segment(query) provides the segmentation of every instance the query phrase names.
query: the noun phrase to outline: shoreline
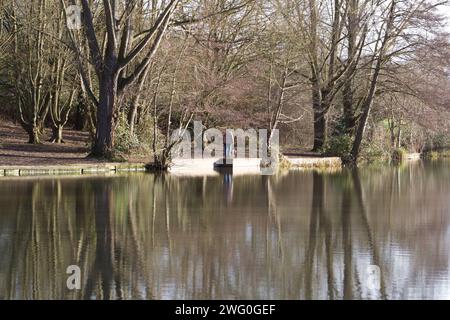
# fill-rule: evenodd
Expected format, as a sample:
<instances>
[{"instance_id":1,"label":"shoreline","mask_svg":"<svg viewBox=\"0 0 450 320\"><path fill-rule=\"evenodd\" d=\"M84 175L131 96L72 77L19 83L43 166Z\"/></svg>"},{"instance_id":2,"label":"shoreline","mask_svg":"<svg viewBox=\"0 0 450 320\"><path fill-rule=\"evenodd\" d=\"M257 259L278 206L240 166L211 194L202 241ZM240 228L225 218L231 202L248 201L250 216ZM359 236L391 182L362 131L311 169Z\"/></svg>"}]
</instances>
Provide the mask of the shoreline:
<instances>
[{"instance_id":1,"label":"shoreline","mask_svg":"<svg viewBox=\"0 0 450 320\"><path fill-rule=\"evenodd\" d=\"M0 177L14 177L47 176L81 175L104 174L129 173L132 172L147 172L147 165L142 163L102 163L100 164L87 164L53 165L19 166L5 165L0 165Z\"/></svg>"},{"instance_id":2,"label":"shoreline","mask_svg":"<svg viewBox=\"0 0 450 320\"><path fill-rule=\"evenodd\" d=\"M103 174L134 173L139 172L153 172L157 171L150 164L140 163L115 163L110 163L61 164L53 165L48 165L44 164L38 165L0 165L0 178L7 177L27 177L50 176L77 176ZM307 169L305 170L320 169L338 169L342 168L342 163L340 158L324 157L290 157L286 159L290 162L290 170ZM195 158L189 165L183 168L183 173L194 175L203 172L213 172L215 169L214 164L215 159L211 159L211 166L205 166L205 158L197 162ZM168 171L171 174L177 174L177 169L176 164ZM238 166L234 169L240 169L241 173L245 173L245 169L251 167L244 166ZM245 163L246 159L239 159ZM249 174L255 171L250 170Z\"/></svg>"}]
</instances>

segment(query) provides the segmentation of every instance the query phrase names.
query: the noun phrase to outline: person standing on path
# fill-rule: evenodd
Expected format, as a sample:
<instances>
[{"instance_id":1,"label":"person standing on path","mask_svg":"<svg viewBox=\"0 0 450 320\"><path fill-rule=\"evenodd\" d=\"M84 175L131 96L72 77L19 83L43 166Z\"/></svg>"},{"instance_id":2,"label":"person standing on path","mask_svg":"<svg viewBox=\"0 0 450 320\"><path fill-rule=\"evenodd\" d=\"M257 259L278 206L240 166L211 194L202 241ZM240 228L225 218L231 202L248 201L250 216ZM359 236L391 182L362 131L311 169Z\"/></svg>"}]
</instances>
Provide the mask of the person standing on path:
<instances>
[{"instance_id":1,"label":"person standing on path","mask_svg":"<svg viewBox=\"0 0 450 320\"><path fill-rule=\"evenodd\" d=\"M224 158L228 160L229 159L233 159L234 155L234 136L232 131L230 130L226 130L223 136L224 150Z\"/></svg>"}]
</instances>

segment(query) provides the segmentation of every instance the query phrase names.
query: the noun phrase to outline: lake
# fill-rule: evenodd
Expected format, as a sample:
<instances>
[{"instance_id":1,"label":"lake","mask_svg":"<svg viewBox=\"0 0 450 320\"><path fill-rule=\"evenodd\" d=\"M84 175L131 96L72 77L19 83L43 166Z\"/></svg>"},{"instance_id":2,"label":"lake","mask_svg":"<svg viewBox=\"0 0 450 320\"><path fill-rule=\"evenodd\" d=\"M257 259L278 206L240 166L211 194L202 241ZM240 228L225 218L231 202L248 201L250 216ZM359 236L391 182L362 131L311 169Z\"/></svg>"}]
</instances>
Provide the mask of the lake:
<instances>
[{"instance_id":1,"label":"lake","mask_svg":"<svg viewBox=\"0 0 450 320\"><path fill-rule=\"evenodd\" d=\"M0 299L450 299L450 161L410 163L401 167L380 167L330 173L306 171L293 171L271 176L232 176L228 174L200 177L143 174L115 176L0 179ZM66 268L75 264L81 269L81 289L70 291L66 285Z\"/></svg>"}]
</instances>

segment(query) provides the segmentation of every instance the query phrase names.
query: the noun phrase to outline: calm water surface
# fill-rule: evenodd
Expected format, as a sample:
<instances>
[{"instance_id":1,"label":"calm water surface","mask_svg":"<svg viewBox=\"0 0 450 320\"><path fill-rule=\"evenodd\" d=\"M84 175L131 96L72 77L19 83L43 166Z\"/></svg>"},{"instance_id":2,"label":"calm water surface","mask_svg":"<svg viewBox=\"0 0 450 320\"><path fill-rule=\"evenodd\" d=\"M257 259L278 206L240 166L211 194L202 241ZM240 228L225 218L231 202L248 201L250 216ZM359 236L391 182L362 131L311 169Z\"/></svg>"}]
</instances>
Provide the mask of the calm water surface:
<instances>
[{"instance_id":1,"label":"calm water surface","mask_svg":"<svg viewBox=\"0 0 450 320\"><path fill-rule=\"evenodd\" d=\"M180 177L148 174L124 176L84 178L0 179L0 299L235 299L450 299L450 162L419 163L398 168L389 167L336 173L292 172L271 177L253 176ZM82 269L82 290L69 292L66 287L66 267L77 264ZM378 264L381 271L380 288L367 285L367 267Z\"/></svg>"}]
</instances>

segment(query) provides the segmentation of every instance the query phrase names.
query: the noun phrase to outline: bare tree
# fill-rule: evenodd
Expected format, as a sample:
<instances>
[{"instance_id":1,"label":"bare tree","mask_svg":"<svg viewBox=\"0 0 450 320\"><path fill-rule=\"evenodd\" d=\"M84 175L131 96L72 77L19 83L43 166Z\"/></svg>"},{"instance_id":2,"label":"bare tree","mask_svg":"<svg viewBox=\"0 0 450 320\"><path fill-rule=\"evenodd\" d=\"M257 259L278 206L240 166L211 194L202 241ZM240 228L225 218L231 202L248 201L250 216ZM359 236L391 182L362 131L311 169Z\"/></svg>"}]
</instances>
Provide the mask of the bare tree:
<instances>
[{"instance_id":1,"label":"bare tree","mask_svg":"<svg viewBox=\"0 0 450 320\"><path fill-rule=\"evenodd\" d=\"M49 88L49 77L50 71L47 54L48 54L48 41L43 32L48 26L48 19L46 16L48 4L48 0L41 0L30 3L12 1L12 14L14 39L13 41L12 72L14 80L15 93L16 101L20 116L20 123L29 135L29 143L39 144L44 127L44 123L48 113L49 104L51 96ZM27 21L31 16L33 21Z\"/></svg>"},{"instance_id":2,"label":"bare tree","mask_svg":"<svg viewBox=\"0 0 450 320\"><path fill-rule=\"evenodd\" d=\"M63 143L63 127L67 124L71 110L74 105L75 97L80 86L77 80L77 73L75 68L73 68L72 58L70 49L65 46L61 46L61 42L65 40L64 26L65 22L64 16L59 3L54 3L55 13L50 16L54 16L52 28L54 31L53 39L57 39L60 41L52 41L53 44L50 49L51 62L50 87L51 100L49 110L52 132L51 142L58 143Z\"/></svg>"},{"instance_id":3,"label":"bare tree","mask_svg":"<svg viewBox=\"0 0 450 320\"><path fill-rule=\"evenodd\" d=\"M98 95L89 84L81 59L80 51L76 51L76 55L79 60L78 64L84 85L94 103L97 107L97 117L96 134L93 145L92 154L99 157L111 157L114 145L114 129L117 122L120 98L128 87L141 77L149 65L159 47L164 35L169 27L171 19L180 0L171 0L167 4L152 2L145 12L158 12L156 20L144 30L133 30L133 21L139 13L136 9L138 1L113 1L107 0L91 2L87 0L82 0L84 33L89 45L91 62L95 68L98 84ZM104 28L96 28L93 11L100 10ZM72 33L73 46L77 46L76 35ZM105 39L102 49L99 39Z\"/></svg>"},{"instance_id":4,"label":"bare tree","mask_svg":"<svg viewBox=\"0 0 450 320\"><path fill-rule=\"evenodd\" d=\"M366 93L361 105L361 113L356 130L355 137L351 153L352 160L355 164L358 159L367 123L374 101L376 95L381 74L383 68L393 57L407 48L411 48L411 41L407 35L408 29L415 27L414 21L423 16L438 4L434 3L431 4L426 1L407 1L391 0L378 3L377 9L377 13L374 17L373 44L374 49L372 57L370 61L371 71ZM400 39L406 39L410 41L405 42ZM413 45L416 38L412 37Z\"/></svg>"},{"instance_id":5,"label":"bare tree","mask_svg":"<svg viewBox=\"0 0 450 320\"><path fill-rule=\"evenodd\" d=\"M361 15L360 28L352 28L351 39L351 48L344 54L344 43L349 35L344 33L346 21L354 19L355 11L352 7L352 1L337 0L331 1L309 0L295 0L286 2L278 2L278 10L282 11L285 19L289 24L294 32L298 34L297 41L302 42L304 50L302 53L309 66L309 72L304 71L299 73L310 81L312 109L314 116L314 140L313 151L320 151L325 143L327 135L327 114L345 85L349 83L354 76L360 58L366 35L367 14Z\"/></svg>"}]
</instances>

